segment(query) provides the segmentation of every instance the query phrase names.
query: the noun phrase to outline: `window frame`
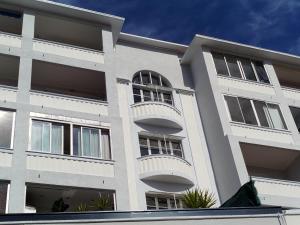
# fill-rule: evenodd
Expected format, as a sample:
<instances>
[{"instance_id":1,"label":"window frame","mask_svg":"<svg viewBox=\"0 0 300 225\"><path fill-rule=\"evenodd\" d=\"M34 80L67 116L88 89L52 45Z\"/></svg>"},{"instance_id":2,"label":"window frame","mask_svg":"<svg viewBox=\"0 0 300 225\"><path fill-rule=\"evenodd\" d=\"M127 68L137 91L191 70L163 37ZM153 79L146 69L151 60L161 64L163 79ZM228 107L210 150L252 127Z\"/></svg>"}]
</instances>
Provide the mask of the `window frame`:
<instances>
[{"instance_id":1,"label":"window frame","mask_svg":"<svg viewBox=\"0 0 300 225\"><path fill-rule=\"evenodd\" d=\"M140 83L138 83L132 82L132 89L138 89L140 92L139 96L141 96L141 101L139 102L135 102L134 97L133 100L134 104L146 102L144 98L144 91L149 91L150 93L150 102L159 102L174 106L174 101L172 88L164 85L163 78L167 82L166 78L164 78L158 73L150 71L139 71L139 72L135 74L133 80L139 75L139 79ZM148 73L149 78L150 82L149 84L143 84L142 77L143 73L144 74ZM159 85L155 84L153 84L153 76L157 76L159 83ZM165 94L169 94L171 98L171 100L165 100L164 95ZM159 100L155 100L155 96L154 92L157 95ZM138 94L133 93L133 97ZM166 89L170 89L171 90L166 90Z\"/></svg>"},{"instance_id":2,"label":"window frame","mask_svg":"<svg viewBox=\"0 0 300 225\"><path fill-rule=\"evenodd\" d=\"M147 140L147 144L148 154L142 156L141 151L141 147L147 147L143 145L141 146L140 142L139 140L140 157L154 156L165 155L176 157L183 159L185 159L184 149L183 148L182 141L178 139L167 138L163 137L157 137L142 135L138 135L138 140L142 139L146 139ZM150 140L157 140L158 142L159 154L152 154ZM182 156L181 157L175 154L174 153L173 145L172 144L173 142L177 142L179 143ZM163 153L163 148L166 148L166 152L170 151L170 155L169 153ZM179 151L179 149L175 149L175 151Z\"/></svg>"},{"instance_id":3,"label":"window frame","mask_svg":"<svg viewBox=\"0 0 300 225\"><path fill-rule=\"evenodd\" d=\"M215 52L216 51L212 51L211 54L213 59L215 70L218 76L227 77L232 78L230 79L244 80L246 81L260 83L258 84L272 85L271 82L270 77L266 69L265 68L264 63L261 61L243 57L238 56L230 54ZM232 57L236 59L237 63L241 76L241 78L234 76L231 75L231 72L228 65L227 58L228 57ZM227 72L227 74L219 74L217 68L216 64L214 60L214 55L218 55L223 56L224 61L226 66ZM254 73L256 80L247 79L242 63L243 60L249 60L251 64L251 67ZM256 70L255 63L255 62L259 62L261 63L264 70L268 79L269 83L261 81Z\"/></svg>"},{"instance_id":4,"label":"window frame","mask_svg":"<svg viewBox=\"0 0 300 225\"><path fill-rule=\"evenodd\" d=\"M262 100L255 99L251 99L246 97L238 96L227 94L223 94L223 99L227 113L228 117L229 118L231 123L236 123L245 125L250 126L258 127L268 129L270 129L282 131L288 131L288 127L287 126L283 115L279 104L266 101ZM240 105L239 98L242 98L250 100L251 106L254 113L257 124L257 125L246 123L243 112ZM243 118L243 122L233 121L230 112L229 107L227 103L225 98L226 96L236 98L239 106L239 108ZM269 104L274 105L275 105L278 107L282 122L285 128L286 129L276 128L275 128L274 124L269 112ZM257 110L253 101L262 102L266 105L267 109L267 114L265 114L269 127L268 127L261 125L261 123L258 115Z\"/></svg>"},{"instance_id":5,"label":"window frame","mask_svg":"<svg viewBox=\"0 0 300 225\"><path fill-rule=\"evenodd\" d=\"M179 209L183 209L184 207L183 199L183 195L179 194L157 193L147 193L145 194L146 206L147 210L162 210ZM167 208L160 208L158 201L158 198L167 200ZM156 206L152 205L151 206L147 204L147 197L154 198L155 204L155 205ZM174 209L171 204L171 199L174 200L175 205ZM177 199L179 202L179 206L178 208ZM154 208L155 207L155 209L149 209L150 207Z\"/></svg>"},{"instance_id":6,"label":"window frame","mask_svg":"<svg viewBox=\"0 0 300 225\"><path fill-rule=\"evenodd\" d=\"M68 121L60 121L58 120L41 117L31 116L30 118L29 135L28 152L31 152L44 154L57 155L65 157L83 158L101 160L109 161L113 161L114 157L112 149L111 134L111 129L107 127L102 126L88 125L81 123L74 122ZM55 123L66 125L70 126L70 154L64 154L64 129L62 129L63 133L62 142L62 147L63 145L62 151L60 154L49 152L43 152L31 149L32 141L32 122L33 120L37 120L42 122ZM82 149L81 144L82 146L82 128L97 129L99 130L100 134L102 134L102 130L106 130L108 131L109 139L109 143L110 159L104 159L102 144L102 135L99 136L100 142L99 141L101 157L94 157L86 156L74 155L73 142L73 130L74 126L76 126L80 127L81 137L80 150Z\"/></svg>"}]
</instances>

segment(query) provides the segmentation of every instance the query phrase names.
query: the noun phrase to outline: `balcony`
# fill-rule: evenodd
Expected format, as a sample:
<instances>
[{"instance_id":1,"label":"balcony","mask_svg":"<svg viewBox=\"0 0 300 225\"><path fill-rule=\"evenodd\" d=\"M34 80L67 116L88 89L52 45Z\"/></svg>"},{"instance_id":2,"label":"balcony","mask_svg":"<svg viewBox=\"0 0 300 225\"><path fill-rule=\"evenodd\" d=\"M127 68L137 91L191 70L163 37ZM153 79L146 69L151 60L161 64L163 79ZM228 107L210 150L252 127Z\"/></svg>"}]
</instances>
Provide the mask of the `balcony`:
<instances>
[{"instance_id":1,"label":"balcony","mask_svg":"<svg viewBox=\"0 0 300 225\"><path fill-rule=\"evenodd\" d=\"M296 100L300 100L300 67L281 65L275 64L274 67L276 73L284 94L284 96L290 99Z\"/></svg>"},{"instance_id":2,"label":"balcony","mask_svg":"<svg viewBox=\"0 0 300 225\"><path fill-rule=\"evenodd\" d=\"M85 188L78 188L63 186L46 185L38 184L30 184L32 183L26 185L26 198L25 213L39 213L62 212L74 212L97 211L111 211L115 209L114 192L110 190L106 190ZM99 202L105 199L106 204L100 205L103 207L97 207L95 203Z\"/></svg>"},{"instance_id":3,"label":"balcony","mask_svg":"<svg viewBox=\"0 0 300 225\"><path fill-rule=\"evenodd\" d=\"M34 60L33 62L32 77L30 101L31 104L45 107L89 113L100 115L107 115L107 110L108 106L106 102L106 95L105 74L102 72L89 70L51 63Z\"/></svg>"},{"instance_id":4,"label":"balcony","mask_svg":"<svg viewBox=\"0 0 300 225\"><path fill-rule=\"evenodd\" d=\"M139 171L141 180L148 180L155 181L172 183L185 184L189 185L193 184L193 173L192 166L185 160L181 158L173 156L165 155L154 155L150 156L145 156L138 159L139 163Z\"/></svg>"},{"instance_id":5,"label":"balcony","mask_svg":"<svg viewBox=\"0 0 300 225\"><path fill-rule=\"evenodd\" d=\"M291 132L285 130L281 130L277 129L260 127L251 125L247 125L239 123L231 122L231 130L233 135L236 136L244 138L262 140L266 141L277 142L287 144L292 144L294 143L293 138Z\"/></svg>"},{"instance_id":6,"label":"balcony","mask_svg":"<svg viewBox=\"0 0 300 225\"><path fill-rule=\"evenodd\" d=\"M102 160L98 159L90 159L71 157L73 156L53 155L44 153L40 153L28 152L26 162L27 160L27 169L32 170L41 171L45 171L61 173L65 173L83 175L97 176L110 177L114 177L114 163L111 161Z\"/></svg>"},{"instance_id":7,"label":"balcony","mask_svg":"<svg viewBox=\"0 0 300 225\"><path fill-rule=\"evenodd\" d=\"M35 33L33 47L34 50L42 53L51 54L82 60L85 60L98 63L104 63L104 57L102 51L102 33L101 28L96 25L59 17L53 17L47 16L37 15L35 21Z\"/></svg>"},{"instance_id":8,"label":"balcony","mask_svg":"<svg viewBox=\"0 0 300 225\"><path fill-rule=\"evenodd\" d=\"M269 84L261 83L247 80L237 79L230 77L222 76L218 76L217 78L219 86L223 86L227 88L240 89L247 91L254 91L261 94L270 95L275 95L275 92L274 87Z\"/></svg>"},{"instance_id":9,"label":"balcony","mask_svg":"<svg viewBox=\"0 0 300 225\"><path fill-rule=\"evenodd\" d=\"M133 105L132 106L133 117L135 122L143 124L153 125L173 128L178 129L182 129L182 119L180 111L173 106L165 103L149 101L150 102L137 103Z\"/></svg>"},{"instance_id":10,"label":"balcony","mask_svg":"<svg viewBox=\"0 0 300 225\"><path fill-rule=\"evenodd\" d=\"M287 207L300 207L300 166L300 151L296 150L286 149L268 146L257 145L244 143L240 143L244 159L248 172L249 176L254 177L257 182L255 184L257 188L263 204L270 205L279 205Z\"/></svg>"}]
</instances>

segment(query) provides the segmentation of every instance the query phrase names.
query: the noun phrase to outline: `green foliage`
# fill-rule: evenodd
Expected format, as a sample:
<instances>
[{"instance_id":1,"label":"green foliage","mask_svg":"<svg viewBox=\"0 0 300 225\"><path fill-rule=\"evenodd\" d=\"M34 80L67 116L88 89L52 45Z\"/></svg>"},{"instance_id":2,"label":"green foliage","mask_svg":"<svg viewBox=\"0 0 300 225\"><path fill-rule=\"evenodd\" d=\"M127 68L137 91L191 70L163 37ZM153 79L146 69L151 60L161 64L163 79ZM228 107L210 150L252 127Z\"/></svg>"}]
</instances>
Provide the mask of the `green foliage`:
<instances>
[{"instance_id":1,"label":"green foliage","mask_svg":"<svg viewBox=\"0 0 300 225\"><path fill-rule=\"evenodd\" d=\"M207 190L201 190L197 188L193 189L195 190L187 190L183 198L183 203L185 204L186 208L209 208L213 206L216 202L215 196Z\"/></svg>"},{"instance_id":2,"label":"green foliage","mask_svg":"<svg viewBox=\"0 0 300 225\"><path fill-rule=\"evenodd\" d=\"M85 203L80 203L75 210L77 212L84 212L89 211L89 208L87 204Z\"/></svg>"},{"instance_id":3,"label":"green foliage","mask_svg":"<svg viewBox=\"0 0 300 225\"><path fill-rule=\"evenodd\" d=\"M95 210L99 210L102 211L107 210L111 210L112 208L112 204L110 196L107 194L108 195L103 194L105 195L100 195L97 199L93 200L93 201L92 205Z\"/></svg>"}]
</instances>

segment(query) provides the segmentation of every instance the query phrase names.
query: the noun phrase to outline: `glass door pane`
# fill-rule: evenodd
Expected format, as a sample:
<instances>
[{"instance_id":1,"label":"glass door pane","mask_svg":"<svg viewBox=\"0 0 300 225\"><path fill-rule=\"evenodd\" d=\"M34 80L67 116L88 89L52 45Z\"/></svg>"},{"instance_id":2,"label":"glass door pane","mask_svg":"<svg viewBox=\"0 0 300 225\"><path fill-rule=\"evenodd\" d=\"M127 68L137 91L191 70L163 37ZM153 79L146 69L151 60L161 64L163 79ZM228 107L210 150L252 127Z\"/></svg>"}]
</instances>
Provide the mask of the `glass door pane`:
<instances>
[{"instance_id":1,"label":"glass door pane","mask_svg":"<svg viewBox=\"0 0 300 225\"><path fill-rule=\"evenodd\" d=\"M287 129L281 113L279 106L274 104L268 104L268 108L269 112L273 125L274 128L279 129Z\"/></svg>"},{"instance_id":2,"label":"glass door pane","mask_svg":"<svg viewBox=\"0 0 300 225\"><path fill-rule=\"evenodd\" d=\"M42 138L43 124L40 122L36 121L32 121L31 139L31 150L40 151L42 151Z\"/></svg>"},{"instance_id":3,"label":"glass door pane","mask_svg":"<svg viewBox=\"0 0 300 225\"><path fill-rule=\"evenodd\" d=\"M257 81L254 71L252 67L251 62L250 60L242 59L241 62L244 73L247 80Z\"/></svg>"},{"instance_id":4,"label":"glass door pane","mask_svg":"<svg viewBox=\"0 0 300 225\"><path fill-rule=\"evenodd\" d=\"M73 155L77 156L81 156L81 128L78 126L73 126Z\"/></svg>"},{"instance_id":5,"label":"glass door pane","mask_svg":"<svg viewBox=\"0 0 300 225\"><path fill-rule=\"evenodd\" d=\"M219 54L213 53L213 57L215 65L217 72L218 75L224 75L228 76L229 75L228 72L224 57L223 55Z\"/></svg>"},{"instance_id":6,"label":"glass door pane","mask_svg":"<svg viewBox=\"0 0 300 225\"><path fill-rule=\"evenodd\" d=\"M160 154L158 140L152 139L150 139L150 150L152 155L159 154Z\"/></svg>"},{"instance_id":7,"label":"glass door pane","mask_svg":"<svg viewBox=\"0 0 300 225\"><path fill-rule=\"evenodd\" d=\"M239 122L244 122L243 116L241 111L239 105L238 101L236 97L226 96L225 95L225 100L227 104L228 108L231 118L232 121Z\"/></svg>"},{"instance_id":8,"label":"glass door pane","mask_svg":"<svg viewBox=\"0 0 300 225\"><path fill-rule=\"evenodd\" d=\"M62 154L63 140L62 141L63 130L63 126L61 125L52 124L52 131L51 146L51 152L55 154Z\"/></svg>"},{"instance_id":9,"label":"glass door pane","mask_svg":"<svg viewBox=\"0 0 300 225\"><path fill-rule=\"evenodd\" d=\"M42 152L48 152L49 154L50 150L50 123L43 123L42 140Z\"/></svg>"},{"instance_id":10,"label":"glass door pane","mask_svg":"<svg viewBox=\"0 0 300 225\"><path fill-rule=\"evenodd\" d=\"M227 63L230 73L231 76L233 77L242 78L242 76L238 65L237 60L235 57L231 56L226 56Z\"/></svg>"},{"instance_id":11,"label":"glass door pane","mask_svg":"<svg viewBox=\"0 0 300 225\"><path fill-rule=\"evenodd\" d=\"M267 106L265 102L253 100L254 104L258 118L260 122L260 125L264 127L271 127L271 123L272 124L269 117L268 112Z\"/></svg>"},{"instance_id":12,"label":"glass door pane","mask_svg":"<svg viewBox=\"0 0 300 225\"><path fill-rule=\"evenodd\" d=\"M258 124L252 107L251 102L249 99L242 98L238 98L243 115L246 124L258 125L256 124Z\"/></svg>"},{"instance_id":13,"label":"glass door pane","mask_svg":"<svg viewBox=\"0 0 300 225\"><path fill-rule=\"evenodd\" d=\"M99 130L97 129L90 129L90 153L91 155L89 156L99 158L101 157L100 148L100 141Z\"/></svg>"},{"instance_id":14,"label":"glass door pane","mask_svg":"<svg viewBox=\"0 0 300 225\"><path fill-rule=\"evenodd\" d=\"M13 112L5 111L0 110L0 126L1 130L0 135L0 147L5 148L11 148L11 144L12 130L13 120L14 114Z\"/></svg>"},{"instance_id":15,"label":"glass door pane","mask_svg":"<svg viewBox=\"0 0 300 225\"><path fill-rule=\"evenodd\" d=\"M85 156L91 156L91 151L90 134L90 130L87 128L82 128L82 155Z\"/></svg>"}]
</instances>

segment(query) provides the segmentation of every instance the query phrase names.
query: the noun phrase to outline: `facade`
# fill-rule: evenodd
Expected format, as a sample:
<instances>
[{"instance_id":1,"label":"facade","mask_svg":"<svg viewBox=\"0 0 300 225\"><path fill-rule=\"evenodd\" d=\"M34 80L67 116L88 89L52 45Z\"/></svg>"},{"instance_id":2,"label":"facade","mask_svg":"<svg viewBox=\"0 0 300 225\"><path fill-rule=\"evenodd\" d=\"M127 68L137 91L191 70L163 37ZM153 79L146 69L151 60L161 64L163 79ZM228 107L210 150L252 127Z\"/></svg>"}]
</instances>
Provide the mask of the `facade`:
<instances>
[{"instance_id":1,"label":"facade","mask_svg":"<svg viewBox=\"0 0 300 225\"><path fill-rule=\"evenodd\" d=\"M297 89L299 73L297 67L300 61L299 57L196 35L191 45L187 46L120 33L125 19L42 0L0 0L0 86L0 181L0 209L2 213L51 212L62 202L68 212L77 211L95 203L99 196L107 200L105 210L147 210L183 208L182 195L187 189L196 187L207 189L215 194L218 205L228 199L251 177L255 179L260 198L265 206L300 207L300 138L298 130L299 122L300 93Z\"/></svg>"}]
</instances>

